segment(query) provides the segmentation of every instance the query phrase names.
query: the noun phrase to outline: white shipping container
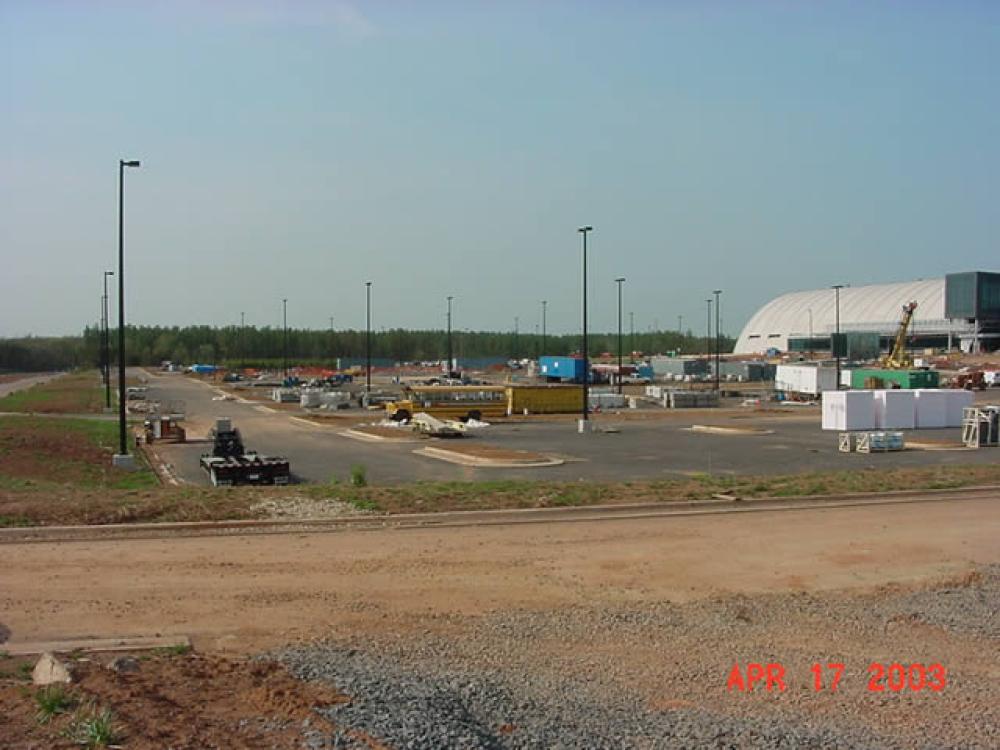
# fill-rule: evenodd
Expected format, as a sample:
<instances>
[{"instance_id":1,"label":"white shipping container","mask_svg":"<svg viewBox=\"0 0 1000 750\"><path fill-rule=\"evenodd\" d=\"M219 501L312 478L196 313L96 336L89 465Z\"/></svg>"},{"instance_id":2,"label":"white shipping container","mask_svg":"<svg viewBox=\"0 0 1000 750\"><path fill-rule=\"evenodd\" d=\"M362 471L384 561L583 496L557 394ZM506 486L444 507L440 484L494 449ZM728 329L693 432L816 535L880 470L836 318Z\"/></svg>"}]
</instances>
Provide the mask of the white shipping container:
<instances>
[{"instance_id":1,"label":"white shipping container","mask_svg":"<svg viewBox=\"0 0 1000 750\"><path fill-rule=\"evenodd\" d=\"M948 403L949 391L938 389L914 389L916 404L916 429L925 429L943 428L948 426Z\"/></svg>"},{"instance_id":2,"label":"white shipping container","mask_svg":"<svg viewBox=\"0 0 1000 750\"><path fill-rule=\"evenodd\" d=\"M840 385L845 388L850 389L852 385L852 371L847 369L841 369L841 376Z\"/></svg>"},{"instance_id":3,"label":"white shipping container","mask_svg":"<svg viewBox=\"0 0 1000 750\"><path fill-rule=\"evenodd\" d=\"M880 390L874 391L875 416L877 429L884 430L914 429L916 425L916 399L912 390L898 390Z\"/></svg>"},{"instance_id":4,"label":"white shipping container","mask_svg":"<svg viewBox=\"0 0 1000 750\"><path fill-rule=\"evenodd\" d=\"M875 410L873 392L869 390L860 390L856 391L827 391L822 394L822 429L826 430L849 431L860 431L874 429L876 425Z\"/></svg>"},{"instance_id":5,"label":"white shipping container","mask_svg":"<svg viewBox=\"0 0 1000 750\"><path fill-rule=\"evenodd\" d=\"M797 393L816 396L823 392L837 390L836 369L804 365L778 365L776 369L775 382L775 390L791 393Z\"/></svg>"}]
</instances>

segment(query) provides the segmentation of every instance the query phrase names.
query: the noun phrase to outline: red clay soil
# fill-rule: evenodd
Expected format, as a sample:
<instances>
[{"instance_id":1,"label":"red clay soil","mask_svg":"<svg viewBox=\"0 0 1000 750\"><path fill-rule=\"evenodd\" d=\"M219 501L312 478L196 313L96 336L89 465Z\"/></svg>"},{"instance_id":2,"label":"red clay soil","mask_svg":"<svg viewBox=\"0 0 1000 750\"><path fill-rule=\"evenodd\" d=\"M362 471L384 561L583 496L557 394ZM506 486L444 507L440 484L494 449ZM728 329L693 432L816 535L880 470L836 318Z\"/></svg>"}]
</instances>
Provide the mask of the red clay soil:
<instances>
[{"instance_id":1,"label":"red clay soil","mask_svg":"<svg viewBox=\"0 0 1000 750\"><path fill-rule=\"evenodd\" d=\"M360 425L350 428L354 431L391 440L405 440L412 441L419 436L411 429L403 427L396 428L377 425Z\"/></svg>"},{"instance_id":2,"label":"red clay soil","mask_svg":"<svg viewBox=\"0 0 1000 750\"><path fill-rule=\"evenodd\" d=\"M121 674L104 666L115 656L100 653L75 662L73 684L67 687L75 704L46 723L39 723L36 696L39 689L29 683L21 670L3 670L5 677L0 678L0 747L16 750L66 749L80 747L67 735L75 720L105 709L110 710L119 745L129 748L171 748L175 750L285 748L300 748L310 732L321 732L329 738L335 726L314 710L350 700L327 685L297 681L281 666L273 662L228 660L220 657L190 653L185 655L138 655L139 671ZM340 729L378 749L380 745L366 736ZM12 659L0 660L0 668L16 661Z\"/></svg>"},{"instance_id":3,"label":"red clay soil","mask_svg":"<svg viewBox=\"0 0 1000 750\"><path fill-rule=\"evenodd\" d=\"M52 425L53 429L47 429L43 422L9 421L0 430L0 475L28 479L37 479L72 483L98 480L109 463L109 452L89 441L86 436L75 431L68 431Z\"/></svg>"}]
</instances>

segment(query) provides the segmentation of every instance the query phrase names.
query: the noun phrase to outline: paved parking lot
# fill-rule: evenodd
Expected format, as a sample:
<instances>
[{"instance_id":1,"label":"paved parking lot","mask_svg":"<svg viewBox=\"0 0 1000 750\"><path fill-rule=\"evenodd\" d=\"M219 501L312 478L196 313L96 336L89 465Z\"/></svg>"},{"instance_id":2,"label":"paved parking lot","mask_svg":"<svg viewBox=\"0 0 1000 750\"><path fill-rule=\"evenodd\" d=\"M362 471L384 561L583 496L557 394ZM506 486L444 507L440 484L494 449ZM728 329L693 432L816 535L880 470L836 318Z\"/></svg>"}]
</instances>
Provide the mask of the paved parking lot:
<instances>
[{"instance_id":1,"label":"paved parking lot","mask_svg":"<svg viewBox=\"0 0 1000 750\"><path fill-rule=\"evenodd\" d=\"M772 474L824 470L996 462L996 451L933 451L913 450L892 454L840 454L835 433L820 431L817 412L752 415L744 410L733 409L674 412L655 419L633 420L607 413L595 416L596 431L579 435L575 419L498 422L467 439L507 448L528 450L562 457L565 464L544 468L487 468L456 465L413 453L421 443L364 442L341 435L350 423L334 426L316 426L293 419L294 413L273 410L258 403L212 400L218 393L210 385L178 375L153 376L149 383L151 400L183 401L189 418L189 437L203 436L216 417L229 416L242 432L247 449L289 457L294 475L301 481L324 482L335 476L345 481L353 465L364 465L371 483L388 484L418 480L531 479L625 481L669 478L694 473ZM199 456L210 449L204 442L185 445L161 445L156 448L183 481L202 484L208 481L198 464ZM770 434L739 435L691 432L690 427L695 423L770 430ZM921 431L908 436L923 441L959 441L959 429ZM377 420L380 414L358 412L358 423Z\"/></svg>"}]
</instances>

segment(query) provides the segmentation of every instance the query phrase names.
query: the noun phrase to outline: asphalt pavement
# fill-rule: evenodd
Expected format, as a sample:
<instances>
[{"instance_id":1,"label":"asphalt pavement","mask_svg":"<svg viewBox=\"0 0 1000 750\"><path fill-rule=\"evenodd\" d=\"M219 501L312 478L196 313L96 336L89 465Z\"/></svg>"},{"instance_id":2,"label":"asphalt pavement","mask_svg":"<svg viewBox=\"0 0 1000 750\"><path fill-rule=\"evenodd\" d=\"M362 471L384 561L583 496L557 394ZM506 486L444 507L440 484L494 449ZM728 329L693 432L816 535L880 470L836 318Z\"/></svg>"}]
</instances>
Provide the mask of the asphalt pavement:
<instances>
[{"instance_id":1,"label":"asphalt pavement","mask_svg":"<svg viewBox=\"0 0 1000 750\"><path fill-rule=\"evenodd\" d=\"M837 433L820 431L817 416L769 416L735 419L732 411L678 415L666 420L628 421L606 413L595 418L596 431L579 434L575 420L498 422L464 440L555 455L564 459L563 465L540 468L490 468L461 466L414 453L425 443L365 442L342 435L349 424L319 426L294 419L294 413L243 400L213 400L222 393L211 384L178 374L152 375L149 380L149 399L182 403L188 419L188 438L204 437L216 418L228 416L241 431L246 447L264 454L288 456L295 480L308 482L347 481L353 466L363 465L370 483L391 484L420 480L531 479L613 481L668 479L695 473L726 474L771 474L826 470L858 470L871 468L995 462L995 451L908 451L886 454L842 454L837 449ZM185 445L158 444L156 449L181 480L202 485L208 481L197 460L211 447L203 441ZM691 426L698 422L768 430L770 434L718 434L691 431ZM925 430L909 436L922 441L959 441L960 430ZM381 413L357 411L358 423L377 421Z\"/></svg>"}]
</instances>

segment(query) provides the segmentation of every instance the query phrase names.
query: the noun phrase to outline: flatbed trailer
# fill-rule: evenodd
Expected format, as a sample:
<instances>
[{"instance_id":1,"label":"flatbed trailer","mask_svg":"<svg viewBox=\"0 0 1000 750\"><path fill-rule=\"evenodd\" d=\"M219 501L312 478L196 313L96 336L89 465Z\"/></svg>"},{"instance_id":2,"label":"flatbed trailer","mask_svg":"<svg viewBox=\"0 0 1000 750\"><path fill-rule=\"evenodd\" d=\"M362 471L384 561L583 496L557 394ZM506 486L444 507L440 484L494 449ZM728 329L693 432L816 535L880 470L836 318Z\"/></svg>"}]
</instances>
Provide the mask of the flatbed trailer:
<instances>
[{"instance_id":1,"label":"flatbed trailer","mask_svg":"<svg viewBox=\"0 0 1000 750\"><path fill-rule=\"evenodd\" d=\"M201 455L200 464L208 474L213 486L229 486L242 484L257 485L287 485L290 480L290 465L287 458L261 455L254 451L245 451L239 431L233 428L229 419L219 419L210 433L213 443L213 453Z\"/></svg>"},{"instance_id":2,"label":"flatbed trailer","mask_svg":"<svg viewBox=\"0 0 1000 750\"><path fill-rule=\"evenodd\" d=\"M208 474L213 486L230 486L239 484L262 485L288 485L290 478L290 468L289 461L282 457L262 456L252 452L237 456L229 456L221 457L209 455L202 456L201 464Z\"/></svg>"}]
</instances>

